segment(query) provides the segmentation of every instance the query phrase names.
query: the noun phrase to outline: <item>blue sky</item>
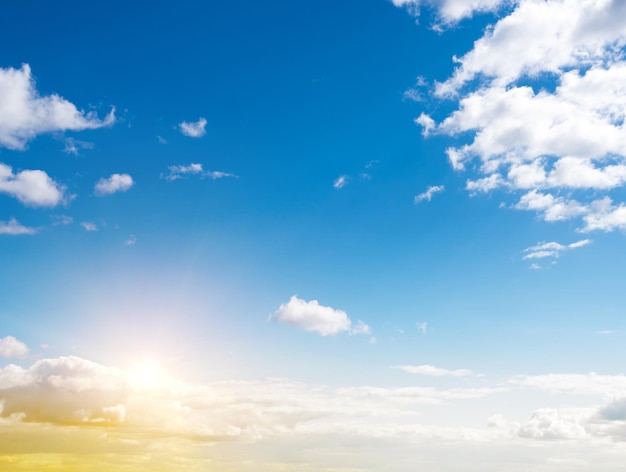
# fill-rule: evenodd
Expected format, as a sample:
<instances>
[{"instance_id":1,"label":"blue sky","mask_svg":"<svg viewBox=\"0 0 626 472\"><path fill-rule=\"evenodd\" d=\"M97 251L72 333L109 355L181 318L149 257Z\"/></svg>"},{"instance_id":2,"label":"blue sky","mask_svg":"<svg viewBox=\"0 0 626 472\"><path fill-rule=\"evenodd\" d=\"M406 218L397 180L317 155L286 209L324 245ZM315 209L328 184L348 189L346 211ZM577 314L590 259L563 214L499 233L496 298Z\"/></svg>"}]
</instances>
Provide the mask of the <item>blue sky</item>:
<instances>
[{"instance_id":1,"label":"blue sky","mask_svg":"<svg viewBox=\"0 0 626 472\"><path fill-rule=\"evenodd\" d=\"M582 470L608 454L603 470L618 470L623 453L626 387L623 372L623 289L626 163L624 131L626 11L619 1L540 0L348 0L340 2L203 2L11 3L0 19L0 87L0 403L0 435L22 430L25 441L52 428L72 439L71 425L84 429L87 456L79 461L62 442L49 458L42 450L0 450L0 463L19 456L15 470L42 454L41 468L70 462L80 470L114 453L109 470L123 470L141 457L154 470L212 466L219 470L414 470L421 467L457 471L476 447L492 444L474 470ZM173 463L139 445L134 451L98 439L94 423L116 437L146 445L142 431L158 431ZM15 392L34 388L32 404L15 402ZM414 456L414 441L426 441L429 450ZM149 417L147 405L163 413L163 423ZM220 406L202 407L217 397L228 399ZM201 444L176 442L202 436ZM109 382L122 387L113 399Z\"/></svg>"}]
</instances>

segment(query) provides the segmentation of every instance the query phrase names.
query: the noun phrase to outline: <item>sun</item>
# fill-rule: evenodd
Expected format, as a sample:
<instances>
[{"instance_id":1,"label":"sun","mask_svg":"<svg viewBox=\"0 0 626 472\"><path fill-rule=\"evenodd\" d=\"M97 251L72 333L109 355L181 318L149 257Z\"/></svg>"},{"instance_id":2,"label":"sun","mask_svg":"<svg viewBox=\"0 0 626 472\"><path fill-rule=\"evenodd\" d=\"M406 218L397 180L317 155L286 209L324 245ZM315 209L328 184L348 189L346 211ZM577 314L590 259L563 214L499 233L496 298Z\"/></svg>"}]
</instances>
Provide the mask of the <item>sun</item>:
<instances>
[{"instance_id":1,"label":"sun","mask_svg":"<svg viewBox=\"0 0 626 472\"><path fill-rule=\"evenodd\" d=\"M135 388L140 390L157 388L163 385L165 381L165 375L158 363L151 361L145 361L145 360L136 363L133 368L129 372L129 378L130 382Z\"/></svg>"}]
</instances>

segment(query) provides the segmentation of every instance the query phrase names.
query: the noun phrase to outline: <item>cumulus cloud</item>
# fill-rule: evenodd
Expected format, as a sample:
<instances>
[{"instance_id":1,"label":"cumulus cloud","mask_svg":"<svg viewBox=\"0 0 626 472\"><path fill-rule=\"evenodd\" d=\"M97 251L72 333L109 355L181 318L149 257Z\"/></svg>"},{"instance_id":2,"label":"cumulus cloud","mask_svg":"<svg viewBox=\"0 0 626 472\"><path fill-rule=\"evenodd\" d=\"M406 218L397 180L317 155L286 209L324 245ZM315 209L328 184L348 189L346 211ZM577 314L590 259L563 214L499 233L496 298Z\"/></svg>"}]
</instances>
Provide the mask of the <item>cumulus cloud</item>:
<instances>
[{"instance_id":1,"label":"cumulus cloud","mask_svg":"<svg viewBox=\"0 0 626 472\"><path fill-rule=\"evenodd\" d=\"M238 176L234 174L220 171L207 171L203 169L203 165L199 163L192 163L188 165L173 165L168 167L168 173L160 176L164 179L169 182L191 176L198 176L202 178L208 178L215 180L227 177L238 178Z\"/></svg>"},{"instance_id":2,"label":"cumulus cloud","mask_svg":"<svg viewBox=\"0 0 626 472\"><path fill-rule=\"evenodd\" d=\"M11 218L8 222L0 221L0 235L34 235L37 231L37 229L32 227L28 227L21 224L14 218Z\"/></svg>"},{"instance_id":3,"label":"cumulus cloud","mask_svg":"<svg viewBox=\"0 0 626 472\"><path fill-rule=\"evenodd\" d=\"M524 249L525 254L522 259L539 259L549 257L559 257L563 252L574 249L583 247L593 242L589 239L586 239L565 245L555 242L543 242L528 248Z\"/></svg>"},{"instance_id":4,"label":"cumulus cloud","mask_svg":"<svg viewBox=\"0 0 626 472\"><path fill-rule=\"evenodd\" d=\"M562 409L546 408L536 410L526 422L517 427L516 433L519 437L540 440L584 439L590 436L585 426L591 414L591 410L577 409Z\"/></svg>"},{"instance_id":5,"label":"cumulus cloud","mask_svg":"<svg viewBox=\"0 0 626 472\"><path fill-rule=\"evenodd\" d=\"M18 340L12 336L7 336L0 339L0 356L6 358L23 358L27 356L29 352L29 350L26 344Z\"/></svg>"},{"instance_id":6,"label":"cumulus cloud","mask_svg":"<svg viewBox=\"0 0 626 472\"><path fill-rule=\"evenodd\" d=\"M203 137L206 133L205 128L207 124L207 120L201 117L197 122L186 122L184 121L179 124L179 128L182 134L189 137L198 138Z\"/></svg>"},{"instance_id":7,"label":"cumulus cloud","mask_svg":"<svg viewBox=\"0 0 626 472\"><path fill-rule=\"evenodd\" d=\"M337 334L341 332L348 332L351 334L371 334L371 328L360 320L355 324L353 324L345 311L326 306L320 305L317 300L312 300L308 302L293 295L287 303L282 304L270 317L271 320L291 325L309 331L316 332L324 336Z\"/></svg>"},{"instance_id":8,"label":"cumulus cloud","mask_svg":"<svg viewBox=\"0 0 626 472\"><path fill-rule=\"evenodd\" d=\"M101 178L96 184L94 188L94 193L99 196L109 195L118 192L124 192L130 189L134 184L132 177L128 174L113 174L108 178Z\"/></svg>"},{"instance_id":9,"label":"cumulus cloud","mask_svg":"<svg viewBox=\"0 0 626 472\"><path fill-rule=\"evenodd\" d=\"M411 374L416 374L428 376L433 376L437 377L446 376L460 377L473 375L473 371L466 369L461 369L451 370L440 368L430 365L400 365L391 367L394 369L398 369Z\"/></svg>"},{"instance_id":10,"label":"cumulus cloud","mask_svg":"<svg viewBox=\"0 0 626 472\"><path fill-rule=\"evenodd\" d=\"M95 112L85 112L78 109L75 105L56 94L44 96L39 95L29 65L25 64L20 69L8 68L0 68L0 145L10 149L19 150L24 149L27 143L39 134L70 130L76 131L88 129L95 129L110 126L115 123L115 112L114 108L103 120L98 118Z\"/></svg>"},{"instance_id":11,"label":"cumulus cloud","mask_svg":"<svg viewBox=\"0 0 626 472\"><path fill-rule=\"evenodd\" d=\"M586 374L549 374L533 376L526 376L522 375L513 377L508 381L513 384L535 389L547 391L553 393L560 393L578 395L600 395L608 397L626 396L626 376L621 374L619 375L604 375L593 373Z\"/></svg>"},{"instance_id":12,"label":"cumulus cloud","mask_svg":"<svg viewBox=\"0 0 626 472\"><path fill-rule=\"evenodd\" d=\"M423 201L431 201L432 197L437 193L442 193L446 188L442 185L440 186L432 186L428 187L426 191L414 197L414 203L419 203Z\"/></svg>"},{"instance_id":13,"label":"cumulus cloud","mask_svg":"<svg viewBox=\"0 0 626 472\"><path fill-rule=\"evenodd\" d=\"M19 200L23 204L31 206L46 207L54 207L63 201L64 197L65 187L51 179L46 172L39 170L25 170L14 173L12 167L5 164L0 163L0 193L4 193Z\"/></svg>"},{"instance_id":14,"label":"cumulus cloud","mask_svg":"<svg viewBox=\"0 0 626 472\"><path fill-rule=\"evenodd\" d=\"M458 65L449 79L436 84L435 96L458 100L458 108L439 122L423 113L416 121L426 135L469 136L469 142L449 147L446 152L452 167L459 172L469 170L478 174L467 180L467 189L472 195L501 189L522 195L514 208L536 212L548 222L578 219L583 222L580 231L609 231L626 228L626 207L601 194L626 185L626 62L623 55L626 42L626 3L615 0L598 1L586 0L513 0L509 2L425 2L397 0L396 4L418 6L435 3L441 14L447 5L459 4L456 19L481 10L490 10L507 3L512 7L477 40L470 51L456 60Z\"/></svg>"}]
</instances>

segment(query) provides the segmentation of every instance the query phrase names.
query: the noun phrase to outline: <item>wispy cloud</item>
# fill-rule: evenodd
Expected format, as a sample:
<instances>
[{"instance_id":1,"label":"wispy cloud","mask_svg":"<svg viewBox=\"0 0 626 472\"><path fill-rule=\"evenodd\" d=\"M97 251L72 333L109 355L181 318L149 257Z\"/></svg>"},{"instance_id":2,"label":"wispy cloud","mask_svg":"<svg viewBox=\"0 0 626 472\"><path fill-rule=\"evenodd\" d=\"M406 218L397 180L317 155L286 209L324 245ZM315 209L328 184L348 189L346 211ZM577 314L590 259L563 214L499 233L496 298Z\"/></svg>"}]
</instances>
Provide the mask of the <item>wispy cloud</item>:
<instances>
[{"instance_id":1,"label":"wispy cloud","mask_svg":"<svg viewBox=\"0 0 626 472\"><path fill-rule=\"evenodd\" d=\"M37 90L29 65L25 64L20 69L8 68L0 68L0 145L10 149L23 150L28 142L40 134L69 130L77 131L87 129L94 129L110 126L115 123L115 111L113 107L110 113L101 121L94 112L85 112L77 109L75 105L56 94L40 96Z\"/></svg>"},{"instance_id":2,"label":"wispy cloud","mask_svg":"<svg viewBox=\"0 0 626 472\"><path fill-rule=\"evenodd\" d=\"M90 150L94 148L94 143L74 139L74 138L69 137L65 139L65 143L64 152L68 154L77 155L81 149L85 150Z\"/></svg>"},{"instance_id":3,"label":"wispy cloud","mask_svg":"<svg viewBox=\"0 0 626 472\"><path fill-rule=\"evenodd\" d=\"M134 246L136 243L136 238L134 235L130 235L124 242L125 245L128 246Z\"/></svg>"},{"instance_id":4,"label":"wispy cloud","mask_svg":"<svg viewBox=\"0 0 626 472\"><path fill-rule=\"evenodd\" d=\"M132 177L128 174L113 174L107 178L102 178L95 184L94 191L95 195L100 196L108 195L119 192L124 192L130 189L134 184Z\"/></svg>"},{"instance_id":5,"label":"wispy cloud","mask_svg":"<svg viewBox=\"0 0 626 472\"><path fill-rule=\"evenodd\" d=\"M86 231L91 232L98 231L98 227L95 223L91 222L82 222L81 225Z\"/></svg>"},{"instance_id":6,"label":"wispy cloud","mask_svg":"<svg viewBox=\"0 0 626 472\"><path fill-rule=\"evenodd\" d=\"M184 121L179 124L179 128L182 134L189 137L196 138L200 138L206 134L206 130L207 120L201 117L197 122L188 122Z\"/></svg>"},{"instance_id":7,"label":"wispy cloud","mask_svg":"<svg viewBox=\"0 0 626 472\"><path fill-rule=\"evenodd\" d=\"M416 324L416 328L424 334L426 334L428 324L426 323L428 322L417 322Z\"/></svg>"},{"instance_id":8,"label":"wispy cloud","mask_svg":"<svg viewBox=\"0 0 626 472\"><path fill-rule=\"evenodd\" d=\"M203 165L199 163L192 163L188 165L174 165L168 167L168 173L164 175L162 173L161 177L169 182L191 176L197 176L203 178L209 178L213 180L229 177L236 178L239 177L235 174L219 171L207 171L203 169Z\"/></svg>"},{"instance_id":9,"label":"wispy cloud","mask_svg":"<svg viewBox=\"0 0 626 472\"><path fill-rule=\"evenodd\" d=\"M433 376L437 377L446 376L461 377L474 375L472 371L467 369L461 369L451 370L440 368L430 365L397 365L390 368L401 370L408 373L429 376Z\"/></svg>"},{"instance_id":10,"label":"wispy cloud","mask_svg":"<svg viewBox=\"0 0 626 472\"><path fill-rule=\"evenodd\" d=\"M555 242L545 242L539 243L531 247L524 249L525 254L522 259L540 259L549 257L558 258L563 252L583 247L593 242L589 239L585 239L566 245Z\"/></svg>"},{"instance_id":11,"label":"wispy cloud","mask_svg":"<svg viewBox=\"0 0 626 472\"><path fill-rule=\"evenodd\" d=\"M440 186L432 186L428 187L426 191L414 197L414 203L419 203L423 201L430 201L435 194L443 192L446 188L442 185Z\"/></svg>"},{"instance_id":12,"label":"wispy cloud","mask_svg":"<svg viewBox=\"0 0 626 472\"><path fill-rule=\"evenodd\" d=\"M18 222L15 218L11 218L8 222L0 221L0 235L34 235L38 231L36 228L24 226Z\"/></svg>"},{"instance_id":13,"label":"wispy cloud","mask_svg":"<svg viewBox=\"0 0 626 472\"><path fill-rule=\"evenodd\" d=\"M333 187L336 189L340 189L347 185L349 182L349 177L346 175L340 175L333 183Z\"/></svg>"},{"instance_id":14,"label":"wispy cloud","mask_svg":"<svg viewBox=\"0 0 626 472\"><path fill-rule=\"evenodd\" d=\"M371 334L371 328L360 320L354 325L345 311L326 306L320 305L317 300L306 301L293 295L288 302L283 304L270 316L270 320L291 325L309 331L316 332L324 336L333 335L343 332L347 332L351 334Z\"/></svg>"}]
</instances>

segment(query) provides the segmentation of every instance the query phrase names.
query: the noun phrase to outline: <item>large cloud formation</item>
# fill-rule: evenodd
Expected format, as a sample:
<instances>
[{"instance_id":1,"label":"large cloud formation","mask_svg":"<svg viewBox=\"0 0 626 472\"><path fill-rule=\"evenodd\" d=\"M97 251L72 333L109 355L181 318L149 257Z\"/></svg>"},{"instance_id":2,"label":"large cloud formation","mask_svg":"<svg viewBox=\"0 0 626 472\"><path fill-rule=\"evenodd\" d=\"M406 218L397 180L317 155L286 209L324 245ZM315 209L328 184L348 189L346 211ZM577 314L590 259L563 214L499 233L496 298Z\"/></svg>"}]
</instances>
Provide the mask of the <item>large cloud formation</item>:
<instances>
[{"instance_id":1,"label":"large cloud formation","mask_svg":"<svg viewBox=\"0 0 626 472\"><path fill-rule=\"evenodd\" d=\"M115 123L115 112L113 108L104 119L99 119L95 112L85 112L79 109L72 103L56 94L41 96L38 92L28 64L24 64L20 69L10 68L0 68L0 146L16 150L23 150L28 142L40 134L60 131L94 129L110 126Z\"/></svg>"},{"instance_id":2,"label":"large cloud formation","mask_svg":"<svg viewBox=\"0 0 626 472\"><path fill-rule=\"evenodd\" d=\"M448 148L447 154L453 169L474 174L467 181L467 188L473 195L498 189L520 194L514 208L533 211L547 221L581 220L580 231L626 229L626 205L613 202L612 192L626 185L626 62L623 55L626 42L626 3L616 0L516 0L511 2L468 2L463 16L508 5L507 13L478 39L471 50L457 60L459 65L448 79L436 84L434 93L438 98L458 100L458 109L440 121L423 113L415 121L423 127L423 135L442 134L466 141ZM437 3L441 17L456 2L442 1ZM419 2L394 1L398 4L411 4L419 6Z\"/></svg>"}]
</instances>

